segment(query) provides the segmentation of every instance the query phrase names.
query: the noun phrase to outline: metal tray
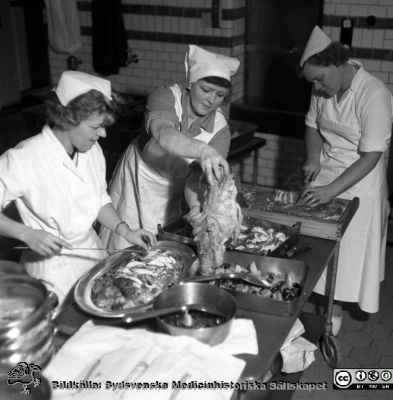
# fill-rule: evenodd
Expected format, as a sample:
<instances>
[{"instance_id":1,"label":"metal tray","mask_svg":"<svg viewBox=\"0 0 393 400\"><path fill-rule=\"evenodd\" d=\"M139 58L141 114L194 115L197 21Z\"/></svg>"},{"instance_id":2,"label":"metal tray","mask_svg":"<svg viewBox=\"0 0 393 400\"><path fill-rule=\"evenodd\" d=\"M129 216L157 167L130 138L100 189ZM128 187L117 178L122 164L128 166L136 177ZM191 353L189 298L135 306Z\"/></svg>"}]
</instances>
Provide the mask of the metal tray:
<instances>
[{"instance_id":1,"label":"metal tray","mask_svg":"<svg viewBox=\"0 0 393 400\"><path fill-rule=\"evenodd\" d=\"M250 216L244 216L242 224L250 227L253 226L258 226L266 228L272 228L278 231L285 233L289 238L272 251L269 251L265 254L273 257L279 257L288 258L287 252L297 243L300 233L301 222L297 222L291 226L268 221L261 218ZM160 225L158 225L158 238L161 240L170 240L185 244L195 249L197 248L197 244L191 236L192 234L192 229L190 224L183 218L181 218L164 228ZM259 254L251 249L236 249L237 245L230 243L226 246L228 250L242 252L252 254Z\"/></svg>"},{"instance_id":2,"label":"metal tray","mask_svg":"<svg viewBox=\"0 0 393 400\"><path fill-rule=\"evenodd\" d=\"M296 244L299 238L300 232L301 222L297 222L292 226L280 224L269 221L264 220L260 218L249 216L244 216L243 218L242 225L249 227L261 227L265 229L269 229L270 228L277 232L283 232L288 238L273 250L268 250L264 252L260 252L256 249L249 248L241 249L236 248L242 243L232 244L232 243L227 246L228 249L232 251L242 252L252 254L269 256L274 257L282 257L287 258L286 253L290 248Z\"/></svg>"},{"instance_id":3,"label":"metal tray","mask_svg":"<svg viewBox=\"0 0 393 400\"><path fill-rule=\"evenodd\" d=\"M109 318L123 318L127 313L141 311L151 306L153 300L147 303L133 307L130 307L125 310L106 310L95 305L91 298L92 287L95 280L107 272L111 269L120 265L128 263L136 252L144 251L140 246L132 246L128 248L117 252L109 256L102 260L80 278L77 283L74 290L74 297L77 303L83 311L98 317ZM187 246L175 241L159 241L157 245L153 246L151 250L161 249L166 250L170 250L181 257L183 264L183 269L180 275L179 279L184 275L184 271L189 269L197 257L194 252Z\"/></svg>"},{"instance_id":4,"label":"metal tray","mask_svg":"<svg viewBox=\"0 0 393 400\"><path fill-rule=\"evenodd\" d=\"M311 283L308 277L309 266L305 263L301 261L254 255L239 252L227 251L224 255L224 263L238 264L243 267L248 267L253 260L256 264L257 268L263 273L286 273L290 272L293 280L302 284L303 288L299 296L291 300L277 300L252 294L243 293L232 290L228 290L236 299L239 309L271 314L281 316L289 316L300 311L308 295L312 290ZM188 270L184 270L184 275L180 278L188 281L192 279L192 271L195 269L191 266Z\"/></svg>"}]
</instances>

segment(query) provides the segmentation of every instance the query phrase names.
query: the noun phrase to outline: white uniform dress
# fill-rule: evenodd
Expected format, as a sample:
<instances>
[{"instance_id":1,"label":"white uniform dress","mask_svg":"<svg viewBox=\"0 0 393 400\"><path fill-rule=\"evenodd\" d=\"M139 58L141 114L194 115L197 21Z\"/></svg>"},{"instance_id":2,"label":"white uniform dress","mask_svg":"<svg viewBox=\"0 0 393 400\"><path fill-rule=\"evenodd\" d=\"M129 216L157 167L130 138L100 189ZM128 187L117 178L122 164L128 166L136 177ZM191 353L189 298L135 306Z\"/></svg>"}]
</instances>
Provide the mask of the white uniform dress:
<instances>
[{"instance_id":1,"label":"white uniform dress","mask_svg":"<svg viewBox=\"0 0 393 400\"><path fill-rule=\"evenodd\" d=\"M306 117L306 125L319 130L324 140L320 159L322 168L312 186L327 185L339 176L360 157L358 152L385 152L389 146L393 117L392 96L384 84L363 69L360 63L350 60L358 68L350 87L338 103L336 96L328 99L312 96L310 109ZM360 198L360 206L341 240L338 265L337 279L334 298L341 301L357 302L362 310L370 313L379 311L379 286L384 277L387 224L389 209L385 162L383 155L372 171L356 184L338 196L345 199L351 199L356 196ZM330 273L325 272L313 291L322 294L328 294Z\"/></svg>"},{"instance_id":2,"label":"white uniform dress","mask_svg":"<svg viewBox=\"0 0 393 400\"><path fill-rule=\"evenodd\" d=\"M189 173L189 165L195 160L167 155L151 137L144 147L142 152L139 148L137 138L126 150L115 169L110 185L110 193L114 207L122 219L127 222L132 229L143 228L156 233L158 224L165 226L181 217L182 213L182 202L186 180ZM169 87L171 104L167 104L167 96L163 102L163 107L167 107L172 111L157 109L150 112L146 124L148 128L151 118L172 118L181 132L188 131L187 123L188 119L186 107L188 103L184 90L179 85L175 84ZM225 148L223 152L226 158L230 142L230 133L226 118L219 108L211 114L194 122L195 129L197 132L193 138L204 142L209 143L226 129L227 136L222 135ZM100 236L104 244L109 248L122 248L130 246L122 237L101 227ZM201 121L210 122L212 127L211 131L207 131L202 128ZM157 93L152 94L160 99L163 93L162 89Z\"/></svg>"},{"instance_id":3,"label":"white uniform dress","mask_svg":"<svg viewBox=\"0 0 393 400\"><path fill-rule=\"evenodd\" d=\"M75 162L71 159L49 127L45 126L40 134L19 143L16 147L5 152L0 158L0 204L3 208L10 202L15 200L17 208L25 225L34 229L41 229L60 237L76 247L101 248L102 244L92 226L102 206L111 201L106 189L105 172L105 160L100 146L96 144L86 153L77 153ZM21 261L31 276L48 281L50 289L54 290L61 301L81 275L107 255L104 251L68 250L63 249L60 255L44 257L30 251L23 251Z\"/></svg>"}]
</instances>

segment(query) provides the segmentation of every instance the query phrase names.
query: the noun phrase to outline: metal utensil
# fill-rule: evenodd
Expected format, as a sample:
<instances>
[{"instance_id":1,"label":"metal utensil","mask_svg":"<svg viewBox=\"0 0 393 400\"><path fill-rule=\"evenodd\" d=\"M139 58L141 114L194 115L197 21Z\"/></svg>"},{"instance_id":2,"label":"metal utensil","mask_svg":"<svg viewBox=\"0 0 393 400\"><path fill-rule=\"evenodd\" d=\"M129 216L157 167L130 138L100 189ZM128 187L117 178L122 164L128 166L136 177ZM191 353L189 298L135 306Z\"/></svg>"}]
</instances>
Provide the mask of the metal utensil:
<instances>
[{"instance_id":1,"label":"metal utensil","mask_svg":"<svg viewBox=\"0 0 393 400\"><path fill-rule=\"evenodd\" d=\"M162 308L148 310L143 312L125 315L122 319L122 322L129 324L135 322L160 316L180 312L186 313L190 311L200 311L214 315L220 317L226 318L228 316L222 312L217 308L213 306L208 305L196 304L183 304L178 306Z\"/></svg>"},{"instance_id":2,"label":"metal utensil","mask_svg":"<svg viewBox=\"0 0 393 400\"><path fill-rule=\"evenodd\" d=\"M299 194L296 201L294 205L303 205L304 197L307 191L310 187L310 182L306 182L303 187L299 193Z\"/></svg>"},{"instance_id":3,"label":"metal utensil","mask_svg":"<svg viewBox=\"0 0 393 400\"><path fill-rule=\"evenodd\" d=\"M134 249L128 248L120 249L102 248L98 248L80 247L74 247L70 250L84 250L107 251L115 252L120 251L127 251L136 250L133 248ZM13 249L16 250L25 250L34 251L31 249L27 246L14 246Z\"/></svg>"},{"instance_id":4,"label":"metal utensil","mask_svg":"<svg viewBox=\"0 0 393 400\"><path fill-rule=\"evenodd\" d=\"M237 279L251 284L255 286L272 287L272 283L266 279L254 274L241 272L239 273L232 272L230 273L221 273L213 275L198 276L194 276L186 279L186 281L201 282L206 282L215 280L226 279Z\"/></svg>"}]
</instances>

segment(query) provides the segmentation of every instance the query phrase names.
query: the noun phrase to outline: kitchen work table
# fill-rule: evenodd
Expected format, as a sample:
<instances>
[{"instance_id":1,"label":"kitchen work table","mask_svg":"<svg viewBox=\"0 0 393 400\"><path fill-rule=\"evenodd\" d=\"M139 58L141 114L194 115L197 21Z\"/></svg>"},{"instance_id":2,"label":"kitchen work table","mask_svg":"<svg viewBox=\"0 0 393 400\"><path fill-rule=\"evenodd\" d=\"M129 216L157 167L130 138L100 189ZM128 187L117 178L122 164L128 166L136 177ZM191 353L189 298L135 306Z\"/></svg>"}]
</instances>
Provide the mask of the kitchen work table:
<instances>
[{"instance_id":1,"label":"kitchen work table","mask_svg":"<svg viewBox=\"0 0 393 400\"><path fill-rule=\"evenodd\" d=\"M311 293L306 293L298 307L299 311L289 316L280 316L239 309L237 317L242 318L252 318L256 329L259 351L258 355L242 354L238 356L247 362L240 381L255 381L262 383L277 360L281 346L298 316L305 326L306 332L303 336L309 339L317 340L319 335L322 331L326 319L322 317L313 316L311 330L316 333L313 338L307 337L308 328L307 323L310 319L301 311L307 299ZM310 279L310 287L314 287L326 266L334 259L337 243L331 240L301 235L298 244L307 244L311 247L308 251L298 255L296 259L307 263L309 267L308 279ZM83 312L76 304L71 302L56 318L56 322L58 330L56 336L56 346L58 350L66 340L77 331L82 324L91 319L96 323L106 323L101 319L96 319ZM269 384L262 385L263 389L234 393L233 399L240 400L249 400L265 398L290 398L291 391L279 390L280 393L269 390ZM135 326L141 327L141 324Z\"/></svg>"},{"instance_id":2,"label":"kitchen work table","mask_svg":"<svg viewBox=\"0 0 393 400\"><path fill-rule=\"evenodd\" d=\"M236 163L253 153L253 177L252 184L257 185L258 168L259 154L259 149L267 144L264 138L253 137L259 125L235 120L230 120L229 122L231 133L231 143L227 159L229 163Z\"/></svg>"}]
</instances>

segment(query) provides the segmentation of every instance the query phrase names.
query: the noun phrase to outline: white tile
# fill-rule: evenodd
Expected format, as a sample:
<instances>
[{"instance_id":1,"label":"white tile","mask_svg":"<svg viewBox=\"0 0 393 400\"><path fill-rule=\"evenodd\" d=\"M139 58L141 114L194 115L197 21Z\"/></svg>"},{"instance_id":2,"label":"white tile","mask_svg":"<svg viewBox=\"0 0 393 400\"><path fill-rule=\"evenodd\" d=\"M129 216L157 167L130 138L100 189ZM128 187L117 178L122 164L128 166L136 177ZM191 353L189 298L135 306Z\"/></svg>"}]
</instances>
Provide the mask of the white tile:
<instances>
[{"instance_id":1,"label":"white tile","mask_svg":"<svg viewBox=\"0 0 393 400\"><path fill-rule=\"evenodd\" d=\"M384 33L386 33L382 30L379 30L377 29L373 31L373 37L372 44L373 48L383 48L384 44Z\"/></svg>"},{"instance_id":2,"label":"white tile","mask_svg":"<svg viewBox=\"0 0 393 400\"><path fill-rule=\"evenodd\" d=\"M368 14L368 8L367 6L359 5L351 5L350 10L350 15L353 16L367 16Z\"/></svg>"},{"instance_id":3,"label":"white tile","mask_svg":"<svg viewBox=\"0 0 393 400\"><path fill-rule=\"evenodd\" d=\"M348 16L350 12L350 6L345 4L341 4L336 6L336 11L335 15L337 15Z\"/></svg>"},{"instance_id":4,"label":"white tile","mask_svg":"<svg viewBox=\"0 0 393 400\"><path fill-rule=\"evenodd\" d=\"M372 46L373 31L369 29L364 29L362 35L362 47L365 48L371 48Z\"/></svg>"},{"instance_id":5,"label":"white tile","mask_svg":"<svg viewBox=\"0 0 393 400\"><path fill-rule=\"evenodd\" d=\"M328 4L325 2L323 9L323 14L326 15L335 15L335 8L336 6L332 4Z\"/></svg>"},{"instance_id":6,"label":"white tile","mask_svg":"<svg viewBox=\"0 0 393 400\"><path fill-rule=\"evenodd\" d=\"M393 48L393 40L385 40L384 43L384 49L392 50Z\"/></svg>"},{"instance_id":7,"label":"white tile","mask_svg":"<svg viewBox=\"0 0 393 400\"><path fill-rule=\"evenodd\" d=\"M362 29L356 28L353 29L352 46L355 47L361 47L362 41Z\"/></svg>"},{"instance_id":8,"label":"white tile","mask_svg":"<svg viewBox=\"0 0 393 400\"><path fill-rule=\"evenodd\" d=\"M393 61L382 61L381 70L383 72L388 72L393 73Z\"/></svg>"},{"instance_id":9,"label":"white tile","mask_svg":"<svg viewBox=\"0 0 393 400\"><path fill-rule=\"evenodd\" d=\"M179 33L180 26L180 22L179 18L177 18L173 17L172 19L171 17L171 33Z\"/></svg>"},{"instance_id":10,"label":"white tile","mask_svg":"<svg viewBox=\"0 0 393 400\"><path fill-rule=\"evenodd\" d=\"M381 61L379 60L372 60L366 59L368 60L363 60L362 63L365 69L371 73L372 72L377 72L381 71Z\"/></svg>"},{"instance_id":11,"label":"white tile","mask_svg":"<svg viewBox=\"0 0 393 400\"><path fill-rule=\"evenodd\" d=\"M381 17L383 18L387 16L387 8L384 6L370 6L369 5L368 10L369 15L373 15L377 17Z\"/></svg>"}]
</instances>

